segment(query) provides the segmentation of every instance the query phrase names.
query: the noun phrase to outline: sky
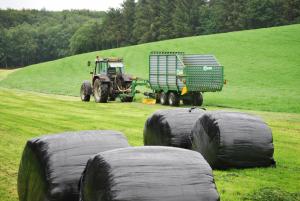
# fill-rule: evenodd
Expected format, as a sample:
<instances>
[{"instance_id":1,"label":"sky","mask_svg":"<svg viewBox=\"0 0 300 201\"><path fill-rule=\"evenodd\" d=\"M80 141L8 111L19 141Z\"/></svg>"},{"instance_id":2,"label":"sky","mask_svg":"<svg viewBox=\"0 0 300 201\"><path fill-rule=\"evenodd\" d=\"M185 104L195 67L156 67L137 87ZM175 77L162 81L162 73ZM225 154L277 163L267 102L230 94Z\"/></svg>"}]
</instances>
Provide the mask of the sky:
<instances>
[{"instance_id":1,"label":"sky","mask_svg":"<svg viewBox=\"0 0 300 201\"><path fill-rule=\"evenodd\" d=\"M115 8L120 7L120 4L124 1L122 0L0 0L0 8L4 9L8 8L21 9L25 8L28 9L37 9L39 10L45 8L46 10L57 11L75 9L85 9L101 11L105 11L109 9L110 8Z\"/></svg>"}]
</instances>

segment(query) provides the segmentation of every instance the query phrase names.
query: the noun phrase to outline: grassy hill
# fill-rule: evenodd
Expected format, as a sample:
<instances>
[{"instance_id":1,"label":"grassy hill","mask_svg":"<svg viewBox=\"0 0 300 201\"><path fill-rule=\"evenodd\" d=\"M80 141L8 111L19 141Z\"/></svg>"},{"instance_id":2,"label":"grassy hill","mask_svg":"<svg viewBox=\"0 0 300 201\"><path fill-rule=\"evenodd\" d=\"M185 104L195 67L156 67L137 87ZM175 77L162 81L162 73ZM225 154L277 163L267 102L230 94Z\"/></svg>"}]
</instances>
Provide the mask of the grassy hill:
<instances>
[{"instance_id":1,"label":"grassy hill","mask_svg":"<svg viewBox=\"0 0 300 201\"><path fill-rule=\"evenodd\" d=\"M184 51L187 53L214 54L221 64L225 66L225 76L228 82L223 91L219 93L206 93L204 96L204 104L207 106L218 106L271 111L300 112L300 25L287 26L271 28L211 35L184 38L146 44L78 55L50 62L30 66L16 71L7 76L7 78L0 82L0 86L11 88L15 88L36 91L40 92L78 96L80 85L82 80L89 79L89 70L86 66L87 60L94 60L96 55L105 56L116 56L123 57L127 66L127 71L131 74L142 77L147 78L148 72L148 55L150 51Z\"/></svg>"}]
</instances>

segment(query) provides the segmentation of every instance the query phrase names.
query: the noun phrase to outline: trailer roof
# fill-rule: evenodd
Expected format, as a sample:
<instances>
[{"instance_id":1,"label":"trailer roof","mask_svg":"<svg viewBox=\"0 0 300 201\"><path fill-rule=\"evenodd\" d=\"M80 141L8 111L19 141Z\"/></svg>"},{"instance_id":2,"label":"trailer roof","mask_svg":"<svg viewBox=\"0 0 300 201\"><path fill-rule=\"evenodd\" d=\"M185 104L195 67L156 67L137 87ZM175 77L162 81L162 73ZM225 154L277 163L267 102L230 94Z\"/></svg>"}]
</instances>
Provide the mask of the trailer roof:
<instances>
[{"instance_id":1,"label":"trailer roof","mask_svg":"<svg viewBox=\"0 0 300 201\"><path fill-rule=\"evenodd\" d=\"M183 56L183 63L187 66L220 66L219 62L217 60L214 55L207 55L191 54L187 54Z\"/></svg>"}]
</instances>

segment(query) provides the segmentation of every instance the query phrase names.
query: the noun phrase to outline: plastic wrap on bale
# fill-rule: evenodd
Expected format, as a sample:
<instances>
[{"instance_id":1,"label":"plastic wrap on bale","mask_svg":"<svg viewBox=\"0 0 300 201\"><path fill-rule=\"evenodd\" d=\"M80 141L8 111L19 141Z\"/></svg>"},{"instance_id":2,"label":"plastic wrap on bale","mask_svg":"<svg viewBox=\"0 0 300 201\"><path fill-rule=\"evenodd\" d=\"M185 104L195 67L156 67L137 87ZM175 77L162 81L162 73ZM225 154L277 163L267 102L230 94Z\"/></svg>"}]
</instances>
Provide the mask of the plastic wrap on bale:
<instances>
[{"instance_id":1,"label":"plastic wrap on bale","mask_svg":"<svg viewBox=\"0 0 300 201\"><path fill-rule=\"evenodd\" d=\"M212 112L207 112L197 120L192 131L192 149L200 152L210 165L213 168L219 169L236 168L264 167L276 165L273 158L274 146L273 147L272 131L262 119L256 116L244 113L221 111L214 111Z\"/></svg>"},{"instance_id":2,"label":"plastic wrap on bale","mask_svg":"<svg viewBox=\"0 0 300 201\"><path fill-rule=\"evenodd\" d=\"M191 149L191 131L195 122L205 111L201 109L182 108L180 109L160 110L151 115L147 120L144 127L144 145L170 146Z\"/></svg>"},{"instance_id":3,"label":"plastic wrap on bale","mask_svg":"<svg viewBox=\"0 0 300 201\"><path fill-rule=\"evenodd\" d=\"M220 199L214 181L211 168L202 156L197 152L189 150L171 147L151 146L137 147L126 148L103 152L98 154L91 160L88 163L81 182L81 201L173 201L216 201Z\"/></svg>"},{"instance_id":4,"label":"plastic wrap on bale","mask_svg":"<svg viewBox=\"0 0 300 201\"><path fill-rule=\"evenodd\" d=\"M89 158L99 152L119 148L129 147L127 140L120 132L112 131L83 131L81 132L71 132L53 135L39 137L28 141L25 147L19 168L18 183L18 187L19 201L78 201L79 197L78 185L82 172L84 169Z\"/></svg>"}]
</instances>

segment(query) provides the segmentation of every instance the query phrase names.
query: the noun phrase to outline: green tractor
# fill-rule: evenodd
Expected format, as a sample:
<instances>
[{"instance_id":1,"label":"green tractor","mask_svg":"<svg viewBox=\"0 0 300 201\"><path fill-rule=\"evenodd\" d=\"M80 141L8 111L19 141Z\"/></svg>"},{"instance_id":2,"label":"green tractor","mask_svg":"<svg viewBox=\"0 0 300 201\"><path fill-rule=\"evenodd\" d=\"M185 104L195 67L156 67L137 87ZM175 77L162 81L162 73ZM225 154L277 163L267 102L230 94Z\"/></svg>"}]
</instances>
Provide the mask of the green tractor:
<instances>
[{"instance_id":1,"label":"green tractor","mask_svg":"<svg viewBox=\"0 0 300 201\"><path fill-rule=\"evenodd\" d=\"M81 100L86 102L90 101L90 97L93 95L96 103L106 103L109 101L115 101L117 97L123 102L132 102L135 94L132 90L132 82L135 80L130 76L125 74L123 60L120 58L101 58L97 57L95 63L94 71L90 72L92 76L92 81L84 81L81 86L80 93ZM88 61L88 66L90 66L92 62Z\"/></svg>"}]
</instances>

